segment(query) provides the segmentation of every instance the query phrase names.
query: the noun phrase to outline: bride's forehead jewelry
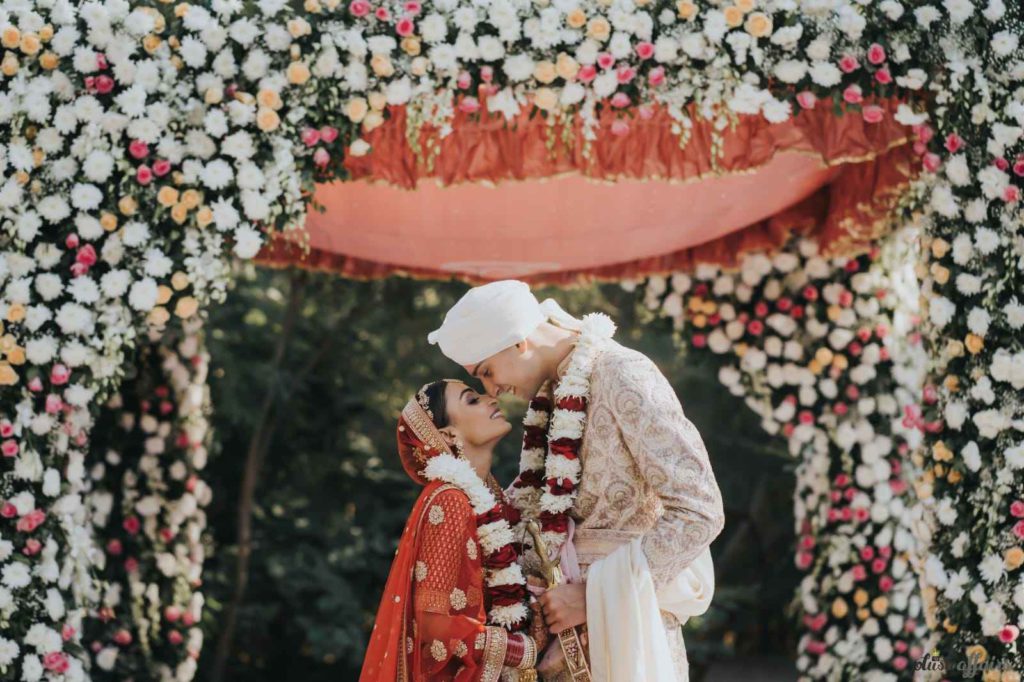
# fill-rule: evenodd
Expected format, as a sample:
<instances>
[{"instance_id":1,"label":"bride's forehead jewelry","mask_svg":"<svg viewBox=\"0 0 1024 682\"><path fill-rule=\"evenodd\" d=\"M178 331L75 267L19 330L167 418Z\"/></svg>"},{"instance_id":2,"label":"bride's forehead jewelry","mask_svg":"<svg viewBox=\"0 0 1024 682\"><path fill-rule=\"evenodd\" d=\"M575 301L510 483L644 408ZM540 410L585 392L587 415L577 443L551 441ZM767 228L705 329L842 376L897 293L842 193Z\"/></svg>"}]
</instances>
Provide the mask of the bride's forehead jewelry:
<instances>
[{"instance_id":1,"label":"bride's forehead jewelry","mask_svg":"<svg viewBox=\"0 0 1024 682\"><path fill-rule=\"evenodd\" d=\"M426 393L427 388L432 384L426 384L417 391L416 396L417 401L428 416L432 422L436 423L432 412L429 406L430 401ZM463 383L459 380L455 379L443 379L439 381L444 384L455 383Z\"/></svg>"}]
</instances>

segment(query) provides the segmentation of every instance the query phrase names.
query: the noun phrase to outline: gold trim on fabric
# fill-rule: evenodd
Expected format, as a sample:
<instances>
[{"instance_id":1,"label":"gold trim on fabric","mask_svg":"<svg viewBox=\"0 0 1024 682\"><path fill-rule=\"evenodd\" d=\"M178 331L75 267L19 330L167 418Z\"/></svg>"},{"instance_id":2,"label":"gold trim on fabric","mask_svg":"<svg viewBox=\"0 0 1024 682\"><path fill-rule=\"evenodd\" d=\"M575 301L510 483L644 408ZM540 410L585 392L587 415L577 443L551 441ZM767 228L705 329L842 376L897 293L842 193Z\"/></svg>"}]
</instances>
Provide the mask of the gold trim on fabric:
<instances>
[{"instance_id":1,"label":"gold trim on fabric","mask_svg":"<svg viewBox=\"0 0 1024 682\"><path fill-rule=\"evenodd\" d=\"M498 682L503 668L507 649L508 633L504 628L491 626L487 626L483 657L482 659L483 667L480 682Z\"/></svg>"}]
</instances>

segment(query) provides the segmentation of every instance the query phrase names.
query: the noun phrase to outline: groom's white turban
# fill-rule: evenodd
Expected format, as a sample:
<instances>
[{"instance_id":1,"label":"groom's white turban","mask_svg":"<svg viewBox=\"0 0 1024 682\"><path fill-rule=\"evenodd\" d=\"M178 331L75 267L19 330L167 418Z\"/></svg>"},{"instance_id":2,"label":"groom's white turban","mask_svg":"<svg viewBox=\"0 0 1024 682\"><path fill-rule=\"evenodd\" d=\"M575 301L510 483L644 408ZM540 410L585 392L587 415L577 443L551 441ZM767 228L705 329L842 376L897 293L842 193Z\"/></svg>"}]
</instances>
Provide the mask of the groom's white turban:
<instances>
[{"instance_id":1,"label":"groom's white turban","mask_svg":"<svg viewBox=\"0 0 1024 682\"><path fill-rule=\"evenodd\" d=\"M428 335L429 343L439 345L442 352L459 365L474 365L505 349L523 341L542 323L551 320L568 329L579 329L580 321L566 313L553 299L547 299L542 303L538 302L526 283L515 280L503 280L472 288L448 311L441 327Z\"/></svg>"}]
</instances>

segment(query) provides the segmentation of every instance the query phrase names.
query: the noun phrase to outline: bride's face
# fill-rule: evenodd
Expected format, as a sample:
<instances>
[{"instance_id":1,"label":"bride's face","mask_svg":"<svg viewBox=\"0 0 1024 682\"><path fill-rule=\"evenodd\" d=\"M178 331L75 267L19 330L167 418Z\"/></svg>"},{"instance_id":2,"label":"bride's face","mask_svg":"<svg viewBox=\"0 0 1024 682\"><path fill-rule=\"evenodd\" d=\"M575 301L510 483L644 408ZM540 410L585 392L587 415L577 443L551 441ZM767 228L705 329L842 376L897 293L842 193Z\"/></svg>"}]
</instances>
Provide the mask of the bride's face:
<instances>
[{"instance_id":1,"label":"bride's face","mask_svg":"<svg viewBox=\"0 0 1024 682\"><path fill-rule=\"evenodd\" d=\"M467 445L481 446L498 441L510 432L512 427L499 408L497 400L487 396L483 396L467 385L460 382L448 382L445 387L445 397L446 409L450 426Z\"/></svg>"}]
</instances>

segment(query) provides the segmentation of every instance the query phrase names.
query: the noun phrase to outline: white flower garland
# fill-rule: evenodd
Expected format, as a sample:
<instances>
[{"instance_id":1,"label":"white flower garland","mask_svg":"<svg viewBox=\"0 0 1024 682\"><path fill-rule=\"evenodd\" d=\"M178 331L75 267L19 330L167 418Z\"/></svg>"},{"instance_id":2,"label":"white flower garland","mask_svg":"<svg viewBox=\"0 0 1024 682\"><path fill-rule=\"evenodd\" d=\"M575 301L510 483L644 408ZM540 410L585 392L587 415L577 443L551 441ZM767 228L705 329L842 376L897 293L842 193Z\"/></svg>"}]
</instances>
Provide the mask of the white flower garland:
<instances>
[{"instance_id":1,"label":"white flower garland","mask_svg":"<svg viewBox=\"0 0 1024 682\"><path fill-rule=\"evenodd\" d=\"M429 480L446 482L456 487L467 495L474 512L478 516L485 514L497 506L499 502L472 468L468 461L443 453L430 459L424 469L423 476ZM505 518L495 522L479 525L477 529L481 547L487 556L514 542L516 537ZM488 614L489 623L511 630L519 627L528 618L528 610L525 604L520 603L509 606L492 606ZM500 569L484 569L485 583L489 589L512 585L526 586L526 580L518 563L513 563L508 567Z\"/></svg>"}]
</instances>

